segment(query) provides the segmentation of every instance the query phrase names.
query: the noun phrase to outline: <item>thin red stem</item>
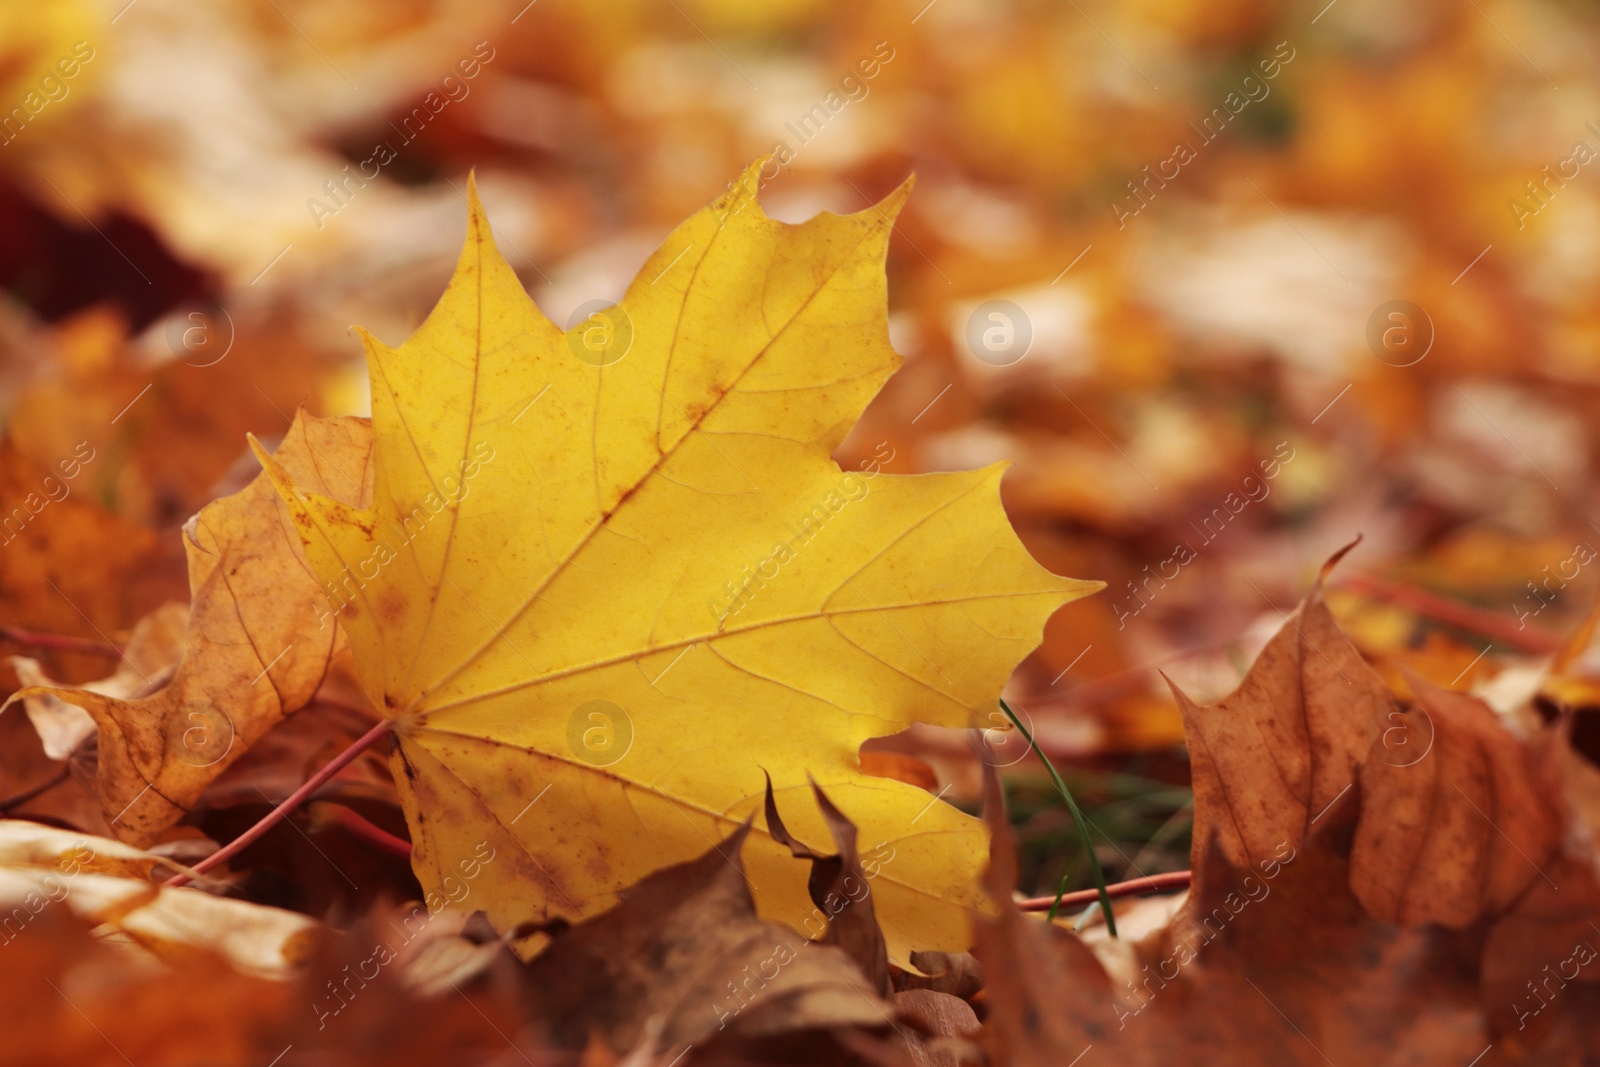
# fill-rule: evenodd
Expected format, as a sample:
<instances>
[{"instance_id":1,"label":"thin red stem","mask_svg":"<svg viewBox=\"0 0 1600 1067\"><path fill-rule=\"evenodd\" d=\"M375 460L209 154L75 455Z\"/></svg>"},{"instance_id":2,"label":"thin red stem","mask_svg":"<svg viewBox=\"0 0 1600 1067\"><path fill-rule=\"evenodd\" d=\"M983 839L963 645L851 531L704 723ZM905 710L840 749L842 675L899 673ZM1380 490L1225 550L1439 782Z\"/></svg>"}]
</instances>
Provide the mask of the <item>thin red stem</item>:
<instances>
[{"instance_id":1,"label":"thin red stem","mask_svg":"<svg viewBox=\"0 0 1600 1067\"><path fill-rule=\"evenodd\" d=\"M1191 883L1191 871L1184 870L1159 874L1108 885L1105 890L1108 897L1114 899L1157 892L1188 888ZM1061 895L1060 904L1063 908L1095 903L1099 898L1099 892L1095 887ZM1022 900L1016 903L1021 911L1049 911L1058 898L1053 895Z\"/></svg>"},{"instance_id":2,"label":"thin red stem","mask_svg":"<svg viewBox=\"0 0 1600 1067\"><path fill-rule=\"evenodd\" d=\"M192 867L193 873L203 873L229 860L262 836L359 755L386 734L392 727L390 720L384 718L317 772L298 789L242 835ZM184 885L190 880L186 875L179 875L165 883L169 885Z\"/></svg>"},{"instance_id":3,"label":"thin red stem","mask_svg":"<svg viewBox=\"0 0 1600 1067\"><path fill-rule=\"evenodd\" d=\"M410 842L389 833L352 809L343 805L330 803L323 805L328 821L354 836L382 850L407 859L412 854L412 846Z\"/></svg>"},{"instance_id":4,"label":"thin red stem","mask_svg":"<svg viewBox=\"0 0 1600 1067\"><path fill-rule=\"evenodd\" d=\"M66 635L35 631L15 626L0 624L0 636L21 645L36 648L96 655L117 659L123 657L123 650L114 644Z\"/></svg>"}]
</instances>

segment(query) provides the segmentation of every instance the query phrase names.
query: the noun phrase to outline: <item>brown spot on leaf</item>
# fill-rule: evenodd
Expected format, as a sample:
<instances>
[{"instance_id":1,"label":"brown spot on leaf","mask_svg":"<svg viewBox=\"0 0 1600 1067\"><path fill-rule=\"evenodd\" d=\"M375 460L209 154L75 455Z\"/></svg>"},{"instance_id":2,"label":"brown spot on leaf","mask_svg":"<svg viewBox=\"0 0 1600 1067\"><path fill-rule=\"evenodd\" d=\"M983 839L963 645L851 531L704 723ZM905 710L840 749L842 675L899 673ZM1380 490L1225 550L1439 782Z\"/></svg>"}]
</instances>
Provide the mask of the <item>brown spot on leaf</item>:
<instances>
[{"instance_id":1,"label":"brown spot on leaf","mask_svg":"<svg viewBox=\"0 0 1600 1067\"><path fill-rule=\"evenodd\" d=\"M387 626L398 626L404 619L409 606L407 597L396 588L390 587L382 590L377 596L375 607L380 624Z\"/></svg>"}]
</instances>

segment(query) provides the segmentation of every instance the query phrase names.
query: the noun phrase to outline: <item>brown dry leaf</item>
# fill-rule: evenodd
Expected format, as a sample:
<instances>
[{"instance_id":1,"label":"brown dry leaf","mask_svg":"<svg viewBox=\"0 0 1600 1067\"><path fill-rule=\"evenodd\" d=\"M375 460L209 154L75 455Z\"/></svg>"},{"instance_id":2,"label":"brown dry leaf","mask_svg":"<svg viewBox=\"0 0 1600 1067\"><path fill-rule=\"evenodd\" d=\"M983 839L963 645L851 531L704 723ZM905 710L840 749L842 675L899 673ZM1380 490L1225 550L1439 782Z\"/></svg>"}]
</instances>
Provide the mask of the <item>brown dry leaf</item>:
<instances>
[{"instance_id":1,"label":"brown dry leaf","mask_svg":"<svg viewBox=\"0 0 1600 1067\"><path fill-rule=\"evenodd\" d=\"M1338 627L1321 598L1320 581L1263 650L1237 691L1213 705L1197 706L1173 685L1173 693L1183 714L1195 795L1196 842L1202 827L1215 827L1224 856L1242 868L1271 857L1281 841L1298 846L1316 819L1352 782L1356 765L1366 758L1373 734L1387 723L1396 706L1382 681Z\"/></svg>"},{"instance_id":2,"label":"brown dry leaf","mask_svg":"<svg viewBox=\"0 0 1600 1067\"><path fill-rule=\"evenodd\" d=\"M463 933L475 924L464 915L445 911L431 914L419 904L396 907L377 906L347 931L322 939L297 992L303 994L284 1021L274 1054L289 1042L306 1063L390 1065L403 1064L553 1063L549 1049L536 1049L518 1034L516 963L509 950L492 938L485 943Z\"/></svg>"},{"instance_id":3,"label":"brown dry leaf","mask_svg":"<svg viewBox=\"0 0 1600 1067\"><path fill-rule=\"evenodd\" d=\"M1186 1050L1202 1061L1275 1064L1382 1063L1407 1055L1419 1063L1467 1064L1489 1044L1479 1011L1470 940L1436 931L1397 928L1365 914L1348 886L1350 837L1357 797L1342 800L1287 859L1234 868L1214 846L1196 872L1200 876L1183 909L1170 926L1133 946L1106 942L1101 957L1116 993L1100 1011L1109 1029L1106 1050L1133 1063L1167 1063Z\"/></svg>"},{"instance_id":4,"label":"brown dry leaf","mask_svg":"<svg viewBox=\"0 0 1600 1067\"><path fill-rule=\"evenodd\" d=\"M1532 880L1549 877L1540 870L1557 846L1560 831L1555 811L1537 795L1527 757L1490 708L1478 698L1437 688L1414 676L1409 679L1417 704L1403 714L1409 747L1428 746L1395 761L1381 745L1360 771L1364 816L1356 832L1350 885L1370 915L1407 925L1432 922L1459 929L1508 907Z\"/></svg>"},{"instance_id":5,"label":"brown dry leaf","mask_svg":"<svg viewBox=\"0 0 1600 1067\"><path fill-rule=\"evenodd\" d=\"M894 984L897 990L925 989L950 994L965 1000L971 999L984 985L981 969L972 953L914 952L910 958L911 964L923 973L918 974L907 971L895 976Z\"/></svg>"},{"instance_id":6,"label":"brown dry leaf","mask_svg":"<svg viewBox=\"0 0 1600 1067\"><path fill-rule=\"evenodd\" d=\"M810 943L787 927L757 919L740 852L750 828L747 824L695 860L657 871L623 892L620 905L555 935L549 948L527 967L527 986L537 1025L559 1048L582 1049L596 1032L614 1049L635 1049L651 1017L665 1018L656 1047L678 1049L716 1035L749 1038L834 1026L884 1026L891 1007L871 990L868 980L839 948Z\"/></svg>"},{"instance_id":7,"label":"brown dry leaf","mask_svg":"<svg viewBox=\"0 0 1600 1067\"><path fill-rule=\"evenodd\" d=\"M170 601L137 623L115 671L104 679L84 683L78 688L107 697L126 700L142 696L169 682L183 651L183 640L189 617L189 607ZM64 760L96 729L93 718L81 708L49 692L23 697L27 717L39 734L46 755L52 760ZM48 677L38 659L15 655L10 662L24 687L63 687L67 684Z\"/></svg>"},{"instance_id":8,"label":"brown dry leaf","mask_svg":"<svg viewBox=\"0 0 1600 1067\"><path fill-rule=\"evenodd\" d=\"M30 689L17 695L52 694L84 708L98 723L100 802L116 833L125 840L148 845L190 809L205 787L274 725L311 700L342 638L323 593L307 566L299 538L267 476L261 474L243 491L210 504L184 527L192 600L185 655L170 685L150 696L126 700L78 689ZM326 491L359 496L369 491L370 424L359 418L322 419L300 414L279 450L279 461Z\"/></svg>"},{"instance_id":9,"label":"brown dry leaf","mask_svg":"<svg viewBox=\"0 0 1600 1067\"><path fill-rule=\"evenodd\" d=\"M1013 892L1020 869L997 773L986 765L984 776L984 814L991 834L991 855L983 883L995 905L995 914L974 920L975 951L987 976L986 999L989 1009L984 1031L985 1042L995 1061L1016 1067L1068 1063L1109 1032L1102 1017L1110 1001L1111 982L1085 943L1018 910L1013 903Z\"/></svg>"},{"instance_id":10,"label":"brown dry leaf","mask_svg":"<svg viewBox=\"0 0 1600 1067\"><path fill-rule=\"evenodd\" d=\"M812 917L827 927L819 943L839 947L859 967L877 993L887 996L891 991L886 945L872 905L870 879L863 869L857 845L857 828L837 809L814 780L811 784L814 797L839 853L835 855L819 853L792 837L782 822L769 778L766 785L764 813L770 835L780 844L788 847L794 856L811 860L812 866L807 890L816 909Z\"/></svg>"},{"instance_id":11,"label":"brown dry leaf","mask_svg":"<svg viewBox=\"0 0 1600 1067\"><path fill-rule=\"evenodd\" d=\"M998 1059L1016 1064L1069 1062L1090 1046L1126 1065L1168 1064L1181 1057L1249 1064L1399 1063L1436 1065L1590 1062L1600 990L1600 885L1587 821L1597 792L1595 770L1571 749L1562 724L1524 746L1480 700L1411 680L1419 704L1402 713L1340 632L1313 591L1259 658L1235 694L1206 709L1187 704L1198 798L1191 893L1171 921L1142 940L1086 943L1021 915L1009 903L1017 860L1005 834L996 832L988 887L1001 912L978 926L978 950L989 977L987 1038ZM991 826L1003 827L996 784L990 785ZM1356 737L1371 734L1370 752L1353 752Z\"/></svg>"},{"instance_id":12,"label":"brown dry leaf","mask_svg":"<svg viewBox=\"0 0 1600 1067\"><path fill-rule=\"evenodd\" d=\"M956 996L925 989L911 989L892 994L897 1019L904 1027L897 1028L896 1035L915 1067L953 1067L967 1061L982 1062L978 1047L967 1039L977 1036L981 1025L971 1005ZM916 1033L908 1032L905 1027L912 1028Z\"/></svg>"},{"instance_id":13,"label":"brown dry leaf","mask_svg":"<svg viewBox=\"0 0 1600 1067\"><path fill-rule=\"evenodd\" d=\"M1490 1044L1480 1022L1467 939L1447 933L1400 929L1365 915L1348 886L1350 835L1358 798L1342 797L1302 843L1248 867L1231 865L1216 841L1200 856L1189 901L1170 926L1137 943L1103 942L1091 949L1078 939L1023 915L1012 906L1006 877L1014 867L1014 845L997 830L991 887L1002 913L979 924L978 950L989 976L987 1039L998 1060L1020 1066L1070 1063L1088 1049L1128 1067L1186 1062L1292 1065L1422 1063L1461 1067ZM1426 1059L1395 1059L1424 1049Z\"/></svg>"}]
</instances>

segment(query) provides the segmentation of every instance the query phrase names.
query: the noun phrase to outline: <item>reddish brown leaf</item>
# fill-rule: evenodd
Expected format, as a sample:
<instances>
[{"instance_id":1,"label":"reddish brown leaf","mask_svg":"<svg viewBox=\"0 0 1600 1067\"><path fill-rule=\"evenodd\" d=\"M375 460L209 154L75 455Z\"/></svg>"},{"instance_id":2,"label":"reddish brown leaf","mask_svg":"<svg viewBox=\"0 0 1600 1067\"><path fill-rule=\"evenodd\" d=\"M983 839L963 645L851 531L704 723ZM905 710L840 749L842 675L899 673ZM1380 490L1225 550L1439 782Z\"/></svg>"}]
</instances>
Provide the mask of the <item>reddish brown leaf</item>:
<instances>
[{"instance_id":1,"label":"reddish brown leaf","mask_svg":"<svg viewBox=\"0 0 1600 1067\"><path fill-rule=\"evenodd\" d=\"M1559 830L1554 810L1536 794L1523 748L1479 699L1410 679L1418 704L1403 714L1410 735L1432 746L1405 761L1389 762L1378 749L1362 769L1363 817L1356 833L1351 876L1352 889L1372 915L1406 925L1433 922L1459 929L1507 907L1531 880L1549 878L1540 870L1556 847Z\"/></svg>"},{"instance_id":2,"label":"reddish brown leaf","mask_svg":"<svg viewBox=\"0 0 1600 1067\"><path fill-rule=\"evenodd\" d=\"M528 966L526 983L537 1026L556 1046L579 1050L598 1032L613 1049L628 1050L638 1045L650 1018L664 1018L657 1047L676 1051L729 1031L748 1037L840 1025L885 1026L891 1007L871 990L867 979L839 948L807 942L790 928L758 920L739 856L748 824L696 860L658 871L624 892L621 903L592 919L555 934L549 948Z\"/></svg>"},{"instance_id":3,"label":"reddish brown leaf","mask_svg":"<svg viewBox=\"0 0 1600 1067\"><path fill-rule=\"evenodd\" d=\"M1272 857L1281 842L1295 847L1307 836L1318 817L1352 784L1355 768L1366 756L1375 724L1383 723L1395 705L1383 682L1339 629L1321 599L1319 585L1290 616L1262 652L1236 692L1214 704L1200 707L1172 686L1184 719L1195 794L1196 841L1202 827L1214 828L1224 856L1241 868Z\"/></svg>"}]
</instances>

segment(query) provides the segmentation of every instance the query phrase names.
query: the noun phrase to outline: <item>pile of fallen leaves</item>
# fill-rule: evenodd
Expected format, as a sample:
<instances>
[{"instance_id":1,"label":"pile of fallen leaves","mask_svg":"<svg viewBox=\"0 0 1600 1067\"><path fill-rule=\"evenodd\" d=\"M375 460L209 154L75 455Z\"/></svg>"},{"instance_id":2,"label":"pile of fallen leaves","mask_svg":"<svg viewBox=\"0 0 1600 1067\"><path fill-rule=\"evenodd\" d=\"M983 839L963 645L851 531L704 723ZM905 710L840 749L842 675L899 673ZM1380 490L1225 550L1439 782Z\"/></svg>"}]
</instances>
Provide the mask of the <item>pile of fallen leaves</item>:
<instances>
[{"instance_id":1,"label":"pile of fallen leaves","mask_svg":"<svg viewBox=\"0 0 1600 1067\"><path fill-rule=\"evenodd\" d=\"M898 361L889 345L883 258L907 186L867 211L790 225L769 219L756 200L760 165L667 237L623 299L564 331L540 314L496 248L474 188L456 276L430 318L398 349L365 334L373 417L298 416L253 482L203 508L183 529L191 602L152 609L120 645L21 633L68 664L115 655L113 673L81 687L53 682L42 661L20 658L3 736L32 727L43 755L0 822L1 1059L23 1064L788 1063L1170 1063L1182 1054L1235 1063L1576 1064L1594 1062L1600 929L1600 771L1572 746L1573 715L1529 701L1505 711L1412 677L1401 700L1340 630L1316 589L1268 643L1236 693L1201 707L1177 688L1195 796L1191 890L1119 905L1121 939L1019 908L1015 848L984 730L969 731L987 768L983 822L946 802L927 764L860 746L911 726L979 727L1053 611L1097 585L1051 575L1024 550L999 505L1000 468L910 477L838 466L832 455ZM39 526L23 546L48 557Z\"/></svg>"}]
</instances>

